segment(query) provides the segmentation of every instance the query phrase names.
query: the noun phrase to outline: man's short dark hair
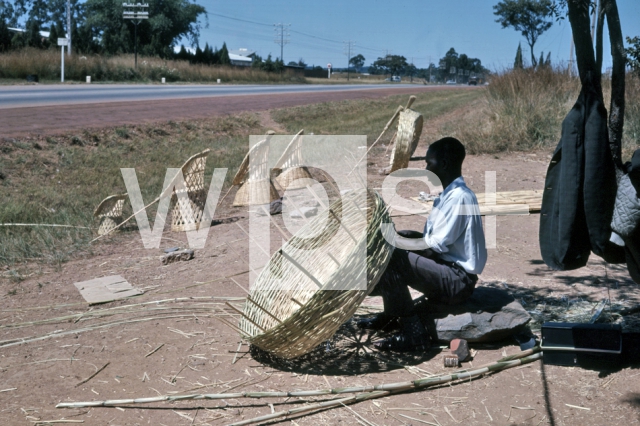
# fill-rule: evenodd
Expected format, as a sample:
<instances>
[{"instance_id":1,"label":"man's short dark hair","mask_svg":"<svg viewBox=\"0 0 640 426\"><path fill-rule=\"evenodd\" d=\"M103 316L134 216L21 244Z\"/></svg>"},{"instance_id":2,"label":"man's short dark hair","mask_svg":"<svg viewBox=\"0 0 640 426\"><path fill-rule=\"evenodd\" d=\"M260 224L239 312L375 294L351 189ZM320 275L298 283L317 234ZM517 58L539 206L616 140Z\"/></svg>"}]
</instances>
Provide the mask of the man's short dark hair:
<instances>
[{"instance_id":1,"label":"man's short dark hair","mask_svg":"<svg viewBox=\"0 0 640 426\"><path fill-rule=\"evenodd\" d=\"M464 146L458 139L451 137L445 137L430 144L428 149L431 149L434 154L441 158L443 158L453 164L461 166L466 154Z\"/></svg>"}]
</instances>

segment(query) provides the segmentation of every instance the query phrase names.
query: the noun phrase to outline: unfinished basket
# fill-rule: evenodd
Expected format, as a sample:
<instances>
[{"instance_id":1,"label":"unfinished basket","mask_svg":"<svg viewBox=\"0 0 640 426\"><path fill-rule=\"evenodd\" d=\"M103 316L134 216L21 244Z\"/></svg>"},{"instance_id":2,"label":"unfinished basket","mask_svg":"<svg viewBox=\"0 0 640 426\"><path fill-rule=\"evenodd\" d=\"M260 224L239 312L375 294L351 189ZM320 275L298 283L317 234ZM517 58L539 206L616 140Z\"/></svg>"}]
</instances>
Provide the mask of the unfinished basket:
<instances>
[{"instance_id":1,"label":"unfinished basket","mask_svg":"<svg viewBox=\"0 0 640 426\"><path fill-rule=\"evenodd\" d=\"M234 185L241 185L236 194L234 199L233 206L246 206L253 205L268 204L280 198L278 193L271 180L268 166L269 146L269 138L259 142L252 147L245 157L232 183Z\"/></svg>"},{"instance_id":2,"label":"unfinished basket","mask_svg":"<svg viewBox=\"0 0 640 426\"><path fill-rule=\"evenodd\" d=\"M200 225L202 218L206 201L207 193L204 180L204 173L208 154L211 150L207 149L188 159L181 168L185 182L185 188L174 192L172 196L172 206L173 204L171 230L177 232L181 231L196 230ZM181 193L186 193L187 197L177 197Z\"/></svg>"},{"instance_id":3,"label":"unfinished basket","mask_svg":"<svg viewBox=\"0 0 640 426\"><path fill-rule=\"evenodd\" d=\"M422 131L423 123L423 116L415 111L410 109L406 109L399 114L398 129L395 138L395 144L390 157L390 168L389 173L399 169L407 168L409 164L410 158L415 152Z\"/></svg>"},{"instance_id":4,"label":"unfinished basket","mask_svg":"<svg viewBox=\"0 0 640 426\"><path fill-rule=\"evenodd\" d=\"M97 207L94 212L94 217L98 217L100 221L98 231L99 236L109 233L118 225L122 222L123 218L122 214L125 199L127 198L127 194L121 194L119 195L112 195L104 199Z\"/></svg>"},{"instance_id":5,"label":"unfinished basket","mask_svg":"<svg viewBox=\"0 0 640 426\"><path fill-rule=\"evenodd\" d=\"M330 209L334 214L326 215L326 228L324 217L319 215L310 222L276 252L259 275L245 304L243 316L239 325L240 331L251 343L264 350L286 359L294 358L310 352L316 346L333 336L337 329L353 315L360 304L378 282L387 265L393 251L393 246L386 242L380 231L380 223L390 221L384 202L376 192L362 190L358 195L366 195L367 206L356 206L358 196L354 190L331 204ZM366 230L357 243L348 231L339 233L339 229L360 229L364 226ZM344 290L357 280L366 280L366 290ZM366 265L356 262L364 246L367 253ZM313 238L303 238L302 235L320 235Z\"/></svg>"},{"instance_id":6,"label":"unfinished basket","mask_svg":"<svg viewBox=\"0 0 640 426\"><path fill-rule=\"evenodd\" d=\"M291 141L274 167L276 169L282 170L282 172L276 179L277 184L283 189L298 189L306 187L308 183L303 179L313 179L304 163L302 156L301 148L304 130L301 130Z\"/></svg>"}]
</instances>

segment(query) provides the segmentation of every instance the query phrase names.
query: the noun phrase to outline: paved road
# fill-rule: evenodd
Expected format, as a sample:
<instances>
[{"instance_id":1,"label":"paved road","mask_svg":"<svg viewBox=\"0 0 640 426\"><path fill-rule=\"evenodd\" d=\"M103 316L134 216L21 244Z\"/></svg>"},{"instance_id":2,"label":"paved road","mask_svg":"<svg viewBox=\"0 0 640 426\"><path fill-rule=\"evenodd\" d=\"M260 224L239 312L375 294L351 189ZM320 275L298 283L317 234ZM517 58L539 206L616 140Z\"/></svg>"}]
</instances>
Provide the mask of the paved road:
<instances>
[{"instance_id":1,"label":"paved road","mask_svg":"<svg viewBox=\"0 0 640 426\"><path fill-rule=\"evenodd\" d=\"M245 95L311 93L335 93L347 91L396 89L416 87L416 85L396 84L360 85L65 85L43 86L0 86L0 109L42 106L83 104L94 103L144 101Z\"/></svg>"},{"instance_id":2,"label":"paved road","mask_svg":"<svg viewBox=\"0 0 640 426\"><path fill-rule=\"evenodd\" d=\"M445 90L479 90L474 87L407 85L378 85L324 86L318 85L288 86L87 86L44 86L0 87L0 145L4 138L32 135L71 134L84 130L131 124L136 125L144 123L201 119L245 112L259 112L272 109L326 102L333 102L351 99L377 99L392 95L413 95L421 92Z\"/></svg>"}]
</instances>

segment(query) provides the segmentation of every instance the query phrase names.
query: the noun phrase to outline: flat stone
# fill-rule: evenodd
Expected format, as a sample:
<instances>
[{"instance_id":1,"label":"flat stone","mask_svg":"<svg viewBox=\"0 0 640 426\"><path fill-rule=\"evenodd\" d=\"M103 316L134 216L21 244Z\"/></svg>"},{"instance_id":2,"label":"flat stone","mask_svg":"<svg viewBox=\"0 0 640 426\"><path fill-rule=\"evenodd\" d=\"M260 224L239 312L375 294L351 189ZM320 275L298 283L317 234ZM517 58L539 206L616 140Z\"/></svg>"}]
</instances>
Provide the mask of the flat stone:
<instances>
[{"instance_id":1,"label":"flat stone","mask_svg":"<svg viewBox=\"0 0 640 426\"><path fill-rule=\"evenodd\" d=\"M451 306L447 305L432 306L425 303L417 305L423 320L433 337L441 341L449 342L454 339L464 339L470 342L484 342L497 341L513 335L521 331L531 318L528 312L505 290L487 287L478 287L467 301L463 304Z\"/></svg>"}]
</instances>

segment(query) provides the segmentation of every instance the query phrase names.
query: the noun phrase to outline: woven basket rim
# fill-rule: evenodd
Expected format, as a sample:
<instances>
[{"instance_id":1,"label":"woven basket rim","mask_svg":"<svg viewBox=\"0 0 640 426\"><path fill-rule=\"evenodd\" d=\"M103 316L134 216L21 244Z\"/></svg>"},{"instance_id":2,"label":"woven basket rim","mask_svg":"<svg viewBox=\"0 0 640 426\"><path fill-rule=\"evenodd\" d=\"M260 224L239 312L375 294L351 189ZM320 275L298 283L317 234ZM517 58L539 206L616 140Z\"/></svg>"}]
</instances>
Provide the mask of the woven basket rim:
<instances>
[{"instance_id":1,"label":"woven basket rim","mask_svg":"<svg viewBox=\"0 0 640 426\"><path fill-rule=\"evenodd\" d=\"M93 215L94 217L98 217L99 215L103 213L102 210L106 204L113 201L117 201L126 199L128 195L129 194L125 193L123 194L119 194L111 195L107 197L99 203L99 204L95 209Z\"/></svg>"},{"instance_id":2,"label":"woven basket rim","mask_svg":"<svg viewBox=\"0 0 640 426\"><path fill-rule=\"evenodd\" d=\"M411 109L406 109L401 111L398 119L398 123L395 141L390 160L391 171L407 167L408 163L416 148L422 131L423 121L423 115ZM404 126L409 127L413 124L410 135L407 135L407 130ZM406 122L402 119L408 115L411 116L410 121ZM405 137L411 135L410 139Z\"/></svg>"},{"instance_id":3,"label":"woven basket rim","mask_svg":"<svg viewBox=\"0 0 640 426\"><path fill-rule=\"evenodd\" d=\"M295 149L300 142L301 138L304 134L304 129L301 129L292 139L285 149L280 157L273 167L275 169L281 169L283 165L288 159L291 154L295 151Z\"/></svg>"},{"instance_id":4,"label":"woven basket rim","mask_svg":"<svg viewBox=\"0 0 640 426\"><path fill-rule=\"evenodd\" d=\"M308 352L323 341L332 336L342 323L349 319L357 307L376 284L382 272L378 272L375 278L368 277L371 262L378 266L378 271L383 271L394 248L386 242L379 231L379 225L385 218L389 221L386 207L380 195L374 191L368 190L364 193L372 199L367 201L367 230L353 246L351 250L342 261L342 265L348 265L358 247L364 244L369 252L369 247L376 247L374 255L367 255L366 268L357 274L364 273L364 278L368 280L367 290L336 290L336 285L344 282L348 277L340 267L334 270L303 305L289 314L287 318L280 318L279 323L260 333L252 335L248 330L256 330L245 318L253 312L259 312L251 307L250 302L245 303L245 317L241 319L239 328L244 336L257 346L284 358L294 358ZM256 293L260 298L260 292L269 292L273 289L259 287L262 276L269 273L270 265L278 261L279 250L271 258L256 281L250 297L255 298ZM282 342L282 332L290 336L293 329L297 334L294 342ZM312 324L314 317L328 310L332 311L330 320L326 314ZM304 233L305 228L310 227L311 222L295 234ZM268 317L260 313L262 320ZM299 324L303 324L302 330Z\"/></svg>"}]
</instances>

